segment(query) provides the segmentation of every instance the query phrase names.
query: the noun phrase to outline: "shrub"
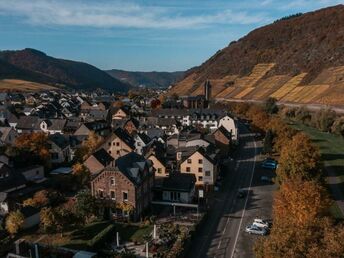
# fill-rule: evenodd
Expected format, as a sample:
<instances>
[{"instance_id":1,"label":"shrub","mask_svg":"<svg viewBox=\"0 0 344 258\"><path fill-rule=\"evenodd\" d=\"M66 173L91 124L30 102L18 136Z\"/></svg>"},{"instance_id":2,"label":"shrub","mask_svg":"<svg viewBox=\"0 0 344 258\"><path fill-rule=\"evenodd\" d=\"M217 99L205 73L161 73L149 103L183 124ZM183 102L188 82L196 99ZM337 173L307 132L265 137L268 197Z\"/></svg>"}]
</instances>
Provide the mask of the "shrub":
<instances>
[{"instance_id":1,"label":"shrub","mask_svg":"<svg viewBox=\"0 0 344 258\"><path fill-rule=\"evenodd\" d=\"M115 226L112 224L108 226L93 238L88 242L88 245L92 248L98 248L102 246L105 242L109 241L114 234Z\"/></svg>"}]
</instances>

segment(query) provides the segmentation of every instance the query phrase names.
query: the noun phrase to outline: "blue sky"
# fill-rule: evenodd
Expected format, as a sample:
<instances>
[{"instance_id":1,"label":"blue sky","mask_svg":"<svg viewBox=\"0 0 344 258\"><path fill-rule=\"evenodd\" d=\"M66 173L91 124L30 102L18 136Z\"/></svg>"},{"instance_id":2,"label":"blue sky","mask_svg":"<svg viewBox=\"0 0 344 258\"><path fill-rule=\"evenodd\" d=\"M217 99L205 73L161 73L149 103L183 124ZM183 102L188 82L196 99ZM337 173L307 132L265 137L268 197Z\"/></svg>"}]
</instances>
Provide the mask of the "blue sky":
<instances>
[{"instance_id":1,"label":"blue sky","mask_svg":"<svg viewBox=\"0 0 344 258\"><path fill-rule=\"evenodd\" d=\"M28 47L38 49L52 56L68 59L84 61L103 69L109 69L113 68L137 71L171 71L184 70L200 64L206 60L218 50L223 48L231 42L243 36L253 29L269 23L281 17L299 12L306 12L333 5L344 3L344 0L239 0L142 0L138 1L124 0L93 0L0 0L0 49L22 49Z\"/></svg>"}]
</instances>

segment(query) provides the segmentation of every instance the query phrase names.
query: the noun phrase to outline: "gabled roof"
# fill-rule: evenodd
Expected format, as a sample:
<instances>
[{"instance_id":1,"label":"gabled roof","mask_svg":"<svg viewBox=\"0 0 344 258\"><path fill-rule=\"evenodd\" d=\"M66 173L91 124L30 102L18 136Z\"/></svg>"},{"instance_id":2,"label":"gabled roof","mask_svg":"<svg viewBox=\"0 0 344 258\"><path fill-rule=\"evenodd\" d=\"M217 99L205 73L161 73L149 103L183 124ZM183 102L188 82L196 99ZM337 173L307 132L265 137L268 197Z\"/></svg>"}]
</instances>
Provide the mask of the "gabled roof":
<instances>
[{"instance_id":1,"label":"gabled roof","mask_svg":"<svg viewBox=\"0 0 344 258\"><path fill-rule=\"evenodd\" d=\"M135 148L134 140L126 131L119 127L120 128L117 128L114 132L115 135L119 138L126 144L131 148L134 150Z\"/></svg>"},{"instance_id":2,"label":"gabled roof","mask_svg":"<svg viewBox=\"0 0 344 258\"><path fill-rule=\"evenodd\" d=\"M225 128L222 126L220 126L214 133L217 131L219 131L229 140L231 140L232 137L230 132Z\"/></svg>"},{"instance_id":3,"label":"gabled roof","mask_svg":"<svg viewBox=\"0 0 344 258\"><path fill-rule=\"evenodd\" d=\"M126 155L119 158L115 161L115 165L117 169L125 175L132 183L136 185L140 185L144 178L150 174L148 173L152 173L147 169L145 169L149 164L152 161L147 161L143 156L138 154L134 152L131 152Z\"/></svg>"},{"instance_id":4,"label":"gabled roof","mask_svg":"<svg viewBox=\"0 0 344 258\"><path fill-rule=\"evenodd\" d=\"M70 145L69 140L70 139L68 139L64 136L58 133L54 134L50 135L49 134L48 139L53 142L59 147L62 149L64 149Z\"/></svg>"},{"instance_id":5,"label":"gabled roof","mask_svg":"<svg viewBox=\"0 0 344 258\"><path fill-rule=\"evenodd\" d=\"M196 178L194 174L178 173L174 173L172 174L171 174L167 177L163 179L163 180L162 186L163 190L177 191L187 192L191 191L194 187L195 186Z\"/></svg>"},{"instance_id":6,"label":"gabled roof","mask_svg":"<svg viewBox=\"0 0 344 258\"><path fill-rule=\"evenodd\" d=\"M18 187L26 183L26 180L24 176L20 173L15 170L12 169L7 165L1 162L0 163L0 174L4 176L1 178L0 179L0 192L6 191L6 190Z\"/></svg>"},{"instance_id":7,"label":"gabled roof","mask_svg":"<svg viewBox=\"0 0 344 258\"><path fill-rule=\"evenodd\" d=\"M130 118L126 120L124 124L125 126L128 122L132 122L136 128L139 128L140 123L137 119L133 118Z\"/></svg>"},{"instance_id":8,"label":"gabled roof","mask_svg":"<svg viewBox=\"0 0 344 258\"><path fill-rule=\"evenodd\" d=\"M59 130L63 131L64 128L66 124L67 120L65 119L44 119L39 122L45 121L46 122L48 126L48 130Z\"/></svg>"},{"instance_id":9,"label":"gabled roof","mask_svg":"<svg viewBox=\"0 0 344 258\"><path fill-rule=\"evenodd\" d=\"M145 144L149 144L147 143L151 142L151 138L147 135L144 133L138 133L137 135Z\"/></svg>"},{"instance_id":10,"label":"gabled roof","mask_svg":"<svg viewBox=\"0 0 344 258\"><path fill-rule=\"evenodd\" d=\"M36 129L40 129L39 126L39 118L36 116L21 116L20 118L19 116L18 122L16 128L21 129L26 129L31 130Z\"/></svg>"},{"instance_id":11,"label":"gabled roof","mask_svg":"<svg viewBox=\"0 0 344 258\"><path fill-rule=\"evenodd\" d=\"M94 156L104 167L111 163L114 159L107 151L102 148L92 154L92 156Z\"/></svg>"}]
</instances>

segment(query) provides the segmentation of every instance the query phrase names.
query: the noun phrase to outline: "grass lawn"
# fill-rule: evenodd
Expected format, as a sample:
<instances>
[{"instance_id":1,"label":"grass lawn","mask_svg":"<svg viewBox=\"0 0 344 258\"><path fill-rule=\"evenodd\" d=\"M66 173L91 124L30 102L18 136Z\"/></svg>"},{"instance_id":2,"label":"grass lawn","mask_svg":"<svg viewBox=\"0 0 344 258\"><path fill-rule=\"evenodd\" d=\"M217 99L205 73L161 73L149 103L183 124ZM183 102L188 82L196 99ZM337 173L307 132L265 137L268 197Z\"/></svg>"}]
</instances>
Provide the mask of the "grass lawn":
<instances>
[{"instance_id":1,"label":"grass lawn","mask_svg":"<svg viewBox=\"0 0 344 258\"><path fill-rule=\"evenodd\" d=\"M344 140L342 137L338 136L328 133L322 132L314 128L310 127L297 123L292 123L291 126L306 133L310 137L314 143L318 145L321 155L321 157L324 167L332 170L340 180L340 184L344 185ZM331 207L331 211L334 217L344 218L336 204ZM341 188L341 191L344 192L344 188Z\"/></svg>"},{"instance_id":2,"label":"grass lawn","mask_svg":"<svg viewBox=\"0 0 344 258\"><path fill-rule=\"evenodd\" d=\"M98 234L105 229L108 225L113 224L115 225L115 231L118 231L121 239L121 241L144 242L144 236L152 233L153 227L152 225L143 226L141 227L135 224L129 224L115 223L107 221L103 221L99 222L95 222L80 228L71 230L63 233L62 236L60 233L50 234L40 234L36 232L30 231L23 235L23 238L29 241L35 242L36 241L48 245L57 246L61 246L73 249L92 250L88 244L90 240L94 238ZM114 238L115 240L115 233Z\"/></svg>"},{"instance_id":3,"label":"grass lawn","mask_svg":"<svg viewBox=\"0 0 344 258\"><path fill-rule=\"evenodd\" d=\"M144 241L144 236L147 235L151 234L153 230L153 225L141 226L134 224L129 224L115 223L115 231L119 233L121 241L126 241L143 243Z\"/></svg>"},{"instance_id":4,"label":"grass lawn","mask_svg":"<svg viewBox=\"0 0 344 258\"><path fill-rule=\"evenodd\" d=\"M32 241L37 241L44 244L55 246L61 246L78 249L89 250L88 242L100 232L106 228L111 222L105 221L101 221L103 222L98 222L92 223L81 228L72 230L65 232L61 235L60 233L50 234L39 234L35 232L24 236L23 238Z\"/></svg>"}]
</instances>

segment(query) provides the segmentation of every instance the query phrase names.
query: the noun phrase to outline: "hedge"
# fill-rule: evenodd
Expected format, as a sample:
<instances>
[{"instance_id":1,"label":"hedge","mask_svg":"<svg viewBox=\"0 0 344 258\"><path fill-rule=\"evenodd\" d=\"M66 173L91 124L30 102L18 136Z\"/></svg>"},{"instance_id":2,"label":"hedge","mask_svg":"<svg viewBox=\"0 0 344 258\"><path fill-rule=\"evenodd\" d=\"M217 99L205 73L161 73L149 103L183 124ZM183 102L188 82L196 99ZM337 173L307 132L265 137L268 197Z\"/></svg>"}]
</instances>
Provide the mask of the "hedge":
<instances>
[{"instance_id":1,"label":"hedge","mask_svg":"<svg viewBox=\"0 0 344 258\"><path fill-rule=\"evenodd\" d=\"M90 240L88 242L88 246L92 248L97 248L101 247L104 243L110 240L113 235L115 227L113 224L110 224L103 230L98 234Z\"/></svg>"}]
</instances>

